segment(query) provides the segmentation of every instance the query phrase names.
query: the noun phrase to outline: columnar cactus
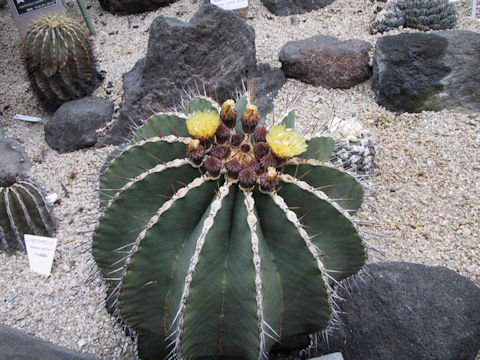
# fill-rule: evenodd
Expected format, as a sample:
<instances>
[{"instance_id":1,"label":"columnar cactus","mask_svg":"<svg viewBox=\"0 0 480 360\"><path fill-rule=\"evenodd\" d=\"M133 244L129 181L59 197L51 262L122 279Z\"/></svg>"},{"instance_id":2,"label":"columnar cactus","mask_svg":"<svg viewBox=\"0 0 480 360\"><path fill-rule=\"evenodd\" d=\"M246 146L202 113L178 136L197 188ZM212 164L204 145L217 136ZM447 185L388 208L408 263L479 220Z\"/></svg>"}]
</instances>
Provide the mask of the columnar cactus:
<instances>
[{"instance_id":1,"label":"columnar cactus","mask_svg":"<svg viewBox=\"0 0 480 360\"><path fill-rule=\"evenodd\" d=\"M211 99L200 97L187 104L183 113L164 113L153 116L138 130L131 145L112 163L101 183L106 209L93 237L93 255L109 286L107 305L137 333L140 358L145 359L180 358L233 358L260 359L266 356L276 341L301 349L307 334L325 329L331 317L332 284L358 272L365 260L365 250L348 212L360 208L363 197L362 189L355 179L326 162L334 146L332 138L320 137L305 141L302 135L293 129L294 112L289 112L282 122L269 130L259 125L258 109L244 97L235 102L229 99L221 107Z\"/></svg>"},{"instance_id":2,"label":"columnar cactus","mask_svg":"<svg viewBox=\"0 0 480 360\"><path fill-rule=\"evenodd\" d=\"M51 236L55 231L56 227L56 223L43 196L42 192L37 185L30 181L25 179L18 179L12 175L4 178L0 178L0 249L11 252L18 250L26 251L24 241L23 235L28 234L44 236Z\"/></svg>"},{"instance_id":3,"label":"columnar cactus","mask_svg":"<svg viewBox=\"0 0 480 360\"><path fill-rule=\"evenodd\" d=\"M440 30L452 28L456 20L454 4L449 0L390 0L382 11L378 14L371 27L371 32L374 33L388 31L401 26L417 29L424 31L433 30Z\"/></svg>"},{"instance_id":4,"label":"columnar cactus","mask_svg":"<svg viewBox=\"0 0 480 360\"><path fill-rule=\"evenodd\" d=\"M28 72L33 84L45 106L53 109L65 102L72 99L83 97L91 93L98 85L100 76L96 69L96 63L93 53L93 48L88 29L76 20L65 15L55 14L41 17L30 26L24 38L23 50Z\"/></svg>"}]
</instances>

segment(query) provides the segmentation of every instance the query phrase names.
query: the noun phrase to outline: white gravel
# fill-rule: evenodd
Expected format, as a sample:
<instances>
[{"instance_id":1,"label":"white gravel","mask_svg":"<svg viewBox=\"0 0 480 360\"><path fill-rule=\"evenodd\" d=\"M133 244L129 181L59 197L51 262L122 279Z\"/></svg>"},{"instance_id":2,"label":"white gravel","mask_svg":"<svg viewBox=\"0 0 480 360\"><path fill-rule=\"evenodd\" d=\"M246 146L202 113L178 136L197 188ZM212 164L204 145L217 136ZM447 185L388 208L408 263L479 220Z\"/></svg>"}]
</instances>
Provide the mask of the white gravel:
<instances>
[{"instance_id":1,"label":"white gravel","mask_svg":"<svg viewBox=\"0 0 480 360\"><path fill-rule=\"evenodd\" d=\"M308 132L321 132L334 116L342 118L356 117L372 132L378 148L378 168L367 183L369 196L357 217L368 222L370 242L383 253L382 260L401 260L448 267L480 284L480 116L447 111L415 114L397 114L387 111L375 103L370 80L349 90L329 90L289 80L275 101L277 117L288 100L299 96L298 126ZM59 244L51 276L46 279L29 272L27 257L23 254L9 255L0 252L0 323L18 328L59 345L104 359L126 359L135 357L134 344L104 309L105 286L98 280L89 283L91 231L98 216L97 186L98 170L110 148L81 150L74 153L60 154L48 147L44 140L43 125L26 123L11 119L17 113L41 117L46 121L50 115L43 111L32 91L21 59L18 34L8 10L4 8L0 12L0 114L7 135L19 139L34 162L30 175L40 183L48 193L57 193L62 202L54 207L60 223L58 234ZM374 43L380 35L370 35L368 29L375 4L365 0L337 0L326 8L303 15L277 17L269 13L258 0L250 0L251 5L243 14L256 31L257 59L279 67L278 54L284 42L322 34L337 36L343 39L356 38ZM95 40L100 69L106 70L106 79L94 95L105 97L114 101L118 110L123 94L121 75L130 69L146 52L149 25L156 16L163 15L188 20L204 1L198 0L180 0L168 7L151 13L118 17L102 11L97 0L86 0L98 34ZM471 0L456 1L459 20L456 28L480 32L480 21L470 19ZM67 0L67 5L78 15L74 0ZM61 185L68 190L68 198Z\"/></svg>"}]
</instances>

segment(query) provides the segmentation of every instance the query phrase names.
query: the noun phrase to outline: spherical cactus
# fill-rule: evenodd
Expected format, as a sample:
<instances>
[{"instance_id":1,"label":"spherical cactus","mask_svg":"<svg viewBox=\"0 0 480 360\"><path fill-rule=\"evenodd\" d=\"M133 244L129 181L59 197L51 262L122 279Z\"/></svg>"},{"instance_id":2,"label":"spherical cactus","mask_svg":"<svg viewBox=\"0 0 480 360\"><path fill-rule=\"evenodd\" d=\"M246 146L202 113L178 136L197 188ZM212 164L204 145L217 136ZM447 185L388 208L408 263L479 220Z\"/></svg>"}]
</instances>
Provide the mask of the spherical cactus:
<instances>
[{"instance_id":1,"label":"spherical cactus","mask_svg":"<svg viewBox=\"0 0 480 360\"><path fill-rule=\"evenodd\" d=\"M76 20L65 15L55 14L41 17L30 26L25 36L23 46L24 57L27 69L35 89L47 109L55 109L64 102L73 99L83 97L91 93L99 85L100 75L96 69L96 63L93 53L93 48L87 28Z\"/></svg>"},{"instance_id":2,"label":"spherical cactus","mask_svg":"<svg viewBox=\"0 0 480 360\"><path fill-rule=\"evenodd\" d=\"M0 178L0 249L11 252L18 250L26 251L23 236L26 234L45 236L52 236L56 228L56 222L51 213L49 208L39 187L30 180L22 179L13 176L9 176L4 178Z\"/></svg>"},{"instance_id":3,"label":"spherical cactus","mask_svg":"<svg viewBox=\"0 0 480 360\"><path fill-rule=\"evenodd\" d=\"M308 334L324 329L331 319L332 285L358 271L365 262L365 249L348 212L359 209L363 199L363 190L355 179L327 162L334 145L333 140L324 136L307 140L294 129L294 113L290 111L283 121L266 132L252 129L258 115L255 108L244 96L236 102L230 101L221 107L209 98L198 98L188 103L183 113L164 113L153 116L138 130L131 145L112 163L101 182L105 211L93 237L93 255L109 287L106 304L137 334L139 355L143 359L184 358L233 358L262 359L277 341L294 348L302 348ZM219 145L216 139L217 130L223 122L229 130L226 142L222 133ZM247 134L240 136L243 128Z\"/></svg>"}]
</instances>

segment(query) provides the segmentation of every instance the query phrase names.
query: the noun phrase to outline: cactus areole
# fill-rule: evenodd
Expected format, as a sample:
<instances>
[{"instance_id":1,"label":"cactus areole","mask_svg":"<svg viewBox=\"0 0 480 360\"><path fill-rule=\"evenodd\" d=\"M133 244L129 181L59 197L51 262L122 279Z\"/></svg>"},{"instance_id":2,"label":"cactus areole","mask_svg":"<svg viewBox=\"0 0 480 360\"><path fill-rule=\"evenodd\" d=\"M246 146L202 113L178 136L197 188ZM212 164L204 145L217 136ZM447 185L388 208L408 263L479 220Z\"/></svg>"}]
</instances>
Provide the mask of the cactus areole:
<instances>
[{"instance_id":1,"label":"cactus areole","mask_svg":"<svg viewBox=\"0 0 480 360\"><path fill-rule=\"evenodd\" d=\"M354 178L326 163L334 146L333 139L322 137L305 140L302 134L294 130L294 112L288 112L281 123L268 130L259 124L258 109L244 97L235 102L229 99L221 106L209 98L199 97L187 103L182 113L162 113L151 117L136 133L133 144L114 160L101 182L105 213L94 235L93 255L109 286L107 304L138 336L138 351L142 359L182 358L187 359L213 358L263 359L277 341L301 349L307 334L324 330L331 318L332 284L358 272L365 260L365 249L348 212L360 208L363 196L362 188Z\"/></svg>"}]
</instances>

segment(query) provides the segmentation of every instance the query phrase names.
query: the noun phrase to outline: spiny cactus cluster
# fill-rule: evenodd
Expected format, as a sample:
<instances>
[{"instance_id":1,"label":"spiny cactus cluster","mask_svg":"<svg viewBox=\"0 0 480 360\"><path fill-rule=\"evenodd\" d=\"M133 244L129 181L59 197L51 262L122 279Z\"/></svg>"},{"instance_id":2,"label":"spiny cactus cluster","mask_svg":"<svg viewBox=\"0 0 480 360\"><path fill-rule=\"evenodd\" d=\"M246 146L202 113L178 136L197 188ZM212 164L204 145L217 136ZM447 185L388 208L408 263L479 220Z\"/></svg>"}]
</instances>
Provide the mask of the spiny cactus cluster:
<instances>
[{"instance_id":1,"label":"spiny cactus cluster","mask_svg":"<svg viewBox=\"0 0 480 360\"><path fill-rule=\"evenodd\" d=\"M98 85L101 76L96 69L96 64L89 32L85 26L69 16L58 14L42 16L30 26L24 38L23 49L27 69L33 84L46 108L55 109L64 102L90 94Z\"/></svg>"},{"instance_id":2,"label":"spiny cactus cluster","mask_svg":"<svg viewBox=\"0 0 480 360\"><path fill-rule=\"evenodd\" d=\"M371 32L375 33L379 32L382 33L402 26L410 28L418 29L423 31L448 29L453 27L456 20L455 9L453 3L449 0L390 0L382 11L379 12L371 27Z\"/></svg>"},{"instance_id":3,"label":"spiny cactus cluster","mask_svg":"<svg viewBox=\"0 0 480 360\"><path fill-rule=\"evenodd\" d=\"M266 358L273 345L278 342L299 349L303 347L307 335L324 329L330 322L333 292L332 285L358 271L365 262L364 245L348 212L358 210L363 199L363 190L357 180L327 162L334 145L332 138L318 137L307 141L294 128L294 111L288 112L281 123L268 130L259 124L258 109L245 97L227 101L221 106L209 98L199 97L188 103L181 113L161 113L150 118L136 133L133 144L114 160L101 181L102 199L106 202L105 211L93 237L93 255L109 287L106 305L137 334L139 355L143 359Z\"/></svg>"},{"instance_id":4,"label":"spiny cactus cluster","mask_svg":"<svg viewBox=\"0 0 480 360\"><path fill-rule=\"evenodd\" d=\"M11 252L18 250L25 252L24 234L28 234L44 236L50 236L55 232L56 226L56 222L51 213L49 208L39 187L31 181L26 179L19 179L14 176L8 176L0 179L0 249Z\"/></svg>"}]
</instances>

